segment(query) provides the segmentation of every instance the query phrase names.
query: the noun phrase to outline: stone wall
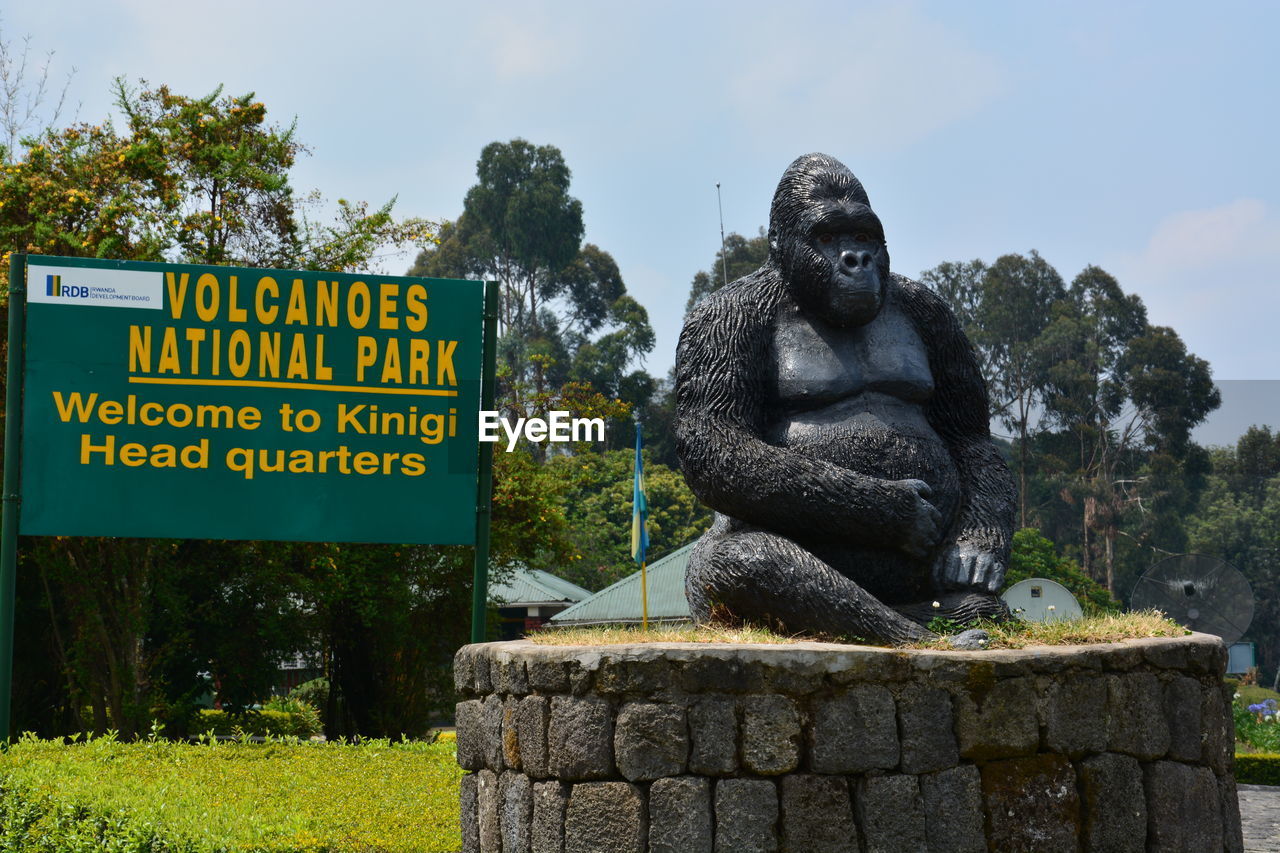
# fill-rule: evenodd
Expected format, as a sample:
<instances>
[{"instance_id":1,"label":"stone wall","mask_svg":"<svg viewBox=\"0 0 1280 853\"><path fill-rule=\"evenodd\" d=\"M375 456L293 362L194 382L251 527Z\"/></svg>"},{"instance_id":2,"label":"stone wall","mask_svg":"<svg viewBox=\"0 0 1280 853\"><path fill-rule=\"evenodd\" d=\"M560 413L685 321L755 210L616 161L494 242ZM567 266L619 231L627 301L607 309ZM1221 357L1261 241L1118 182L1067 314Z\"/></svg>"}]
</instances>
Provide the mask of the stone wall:
<instances>
[{"instance_id":1,"label":"stone wall","mask_svg":"<svg viewBox=\"0 0 1280 853\"><path fill-rule=\"evenodd\" d=\"M1233 722L1222 680L1227 654L1217 638L1193 635L1104 645L979 652L916 651L819 644L777 645L646 644L589 647L541 646L524 641L467 646L456 655L458 761L465 770L461 798L464 850L482 853L715 853L862 851L1048 851L1243 850L1233 770Z\"/></svg>"}]
</instances>

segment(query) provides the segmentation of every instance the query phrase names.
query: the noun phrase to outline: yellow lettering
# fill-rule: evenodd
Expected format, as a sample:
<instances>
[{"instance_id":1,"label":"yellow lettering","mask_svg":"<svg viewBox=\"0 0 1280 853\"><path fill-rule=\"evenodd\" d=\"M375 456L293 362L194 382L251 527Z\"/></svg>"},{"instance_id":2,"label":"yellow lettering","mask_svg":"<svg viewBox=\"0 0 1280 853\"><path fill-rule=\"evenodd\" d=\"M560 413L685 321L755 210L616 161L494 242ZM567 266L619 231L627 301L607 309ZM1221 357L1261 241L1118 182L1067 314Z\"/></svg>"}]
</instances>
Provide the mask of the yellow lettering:
<instances>
[{"instance_id":1,"label":"yellow lettering","mask_svg":"<svg viewBox=\"0 0 1280 853\"><path fill-rule=\"evenodd\" d=\"M411 316L407 317L405 321L406 326L410 331L417 332L423 331L427 325L428 311L425 302L427 298L427 290L422 284L413 284L408 287L406 294L406 304Z\"/></svg>"},{"instance_id":2,"label":"yellow lettering","mask_svg":"<svg viewBox=\"0 0 1280 853\"><path fill-rule=\"evenodd\" d=\"M374 338L366 336L359 336L357 340L357 381L363 381L365 368L371 366L375 363L377 354L377 345Z\"/></svg>"},{"instance_id":3,"label":"yellow lettering","mask_svg":"<svg viewBox=\"0 0 1280 853\"><path fill-rule=\"evenodd\" d=\"M292 284L285 321L285 325L294 324L309 325L307 314L303 280L295 277Z\"/></svg>"},{"instance_id":4,"label":"yellow lettering","mask_svg":"<svg viewBox=\"0 0 1280 853\"><path fill-rule=\"evenodd\" d=\"M247 310L238 306L238 283L237 276L231 275L229 279L230 283L229 297L228 318L230 322L247 322Z\"/></svg>"},{"instance_id":5,"label":"yellow lettering","mask_svg":"<svg viewBox=\"0 0 1280 853\"><path fill-rule=\"evenodd\" d=\"M196 311L200 319L205 322L211 322L216 319L220 303L220 284L216 276L211 273L203 273L197 281L196 290Z\"/></svg>"},{"instance_id":6,"label":"yellow lettering","mask_svg":"<svg viewBox=\"0 0 1280 853\"><path fill-rule=\"evenodd\" d=\"M143 326L131 325L129 337L129 372L150 372L152 330L151 326Z\"/></svg>"},{"instance_id":7,"label":"yellow lettering","mask_svg":"<svg viewBox=\"0 0 1280 853\"><path fill-rule=\"evenodd\" d=\"M273 300L279 300L279 290L277 282L271 276L263 276L258 280L255 296L255 311L258 322L264 325L269 325L274 323L278 315L279 308L275 305L267 307L264 296L269 293Z\"/></svg>"},{"instance_id":8,"label":"yellow lettering","mask_svg":"<svg viewBox=\"0 0 1280 853\"><path fill-rule=\"evenodd\" d=\"M185 333L186 340L190 343L190 374L195 377L199 372L199 344L205 340L206 336L206 330L198 328L188 328Z\"/></svg>"},{"instance_id":9,"label":"yellow lettering","mask_svg":"<svg viewBox=\"0 0 1280 853\"><path fill-rule=\"evenodd\" d=\"M429 384L430 378L428 364L430 353L430 341L414 337L410 342L409 381L411 383Z\"/></svg>"},{"instance_id":10,"label":"yellow lettering","mask_svg":"<svg viewBox=\"0 0 1280 853\"><path fill-rule=\"evenodd\" d=\"M400 367L400 360L398 339L390 338L387 342L384 358L384 363L380 381L384 383L392 382L397 383L402 383L403 379Z\"/></svg>"},{"instance_id":11,"label":"yellow lettering","mask_svg":"<svg viewBox=\"0 0 1280 853\"><path fill-rule=\"evenodd\" d=\"M166 281L169 298L172 319L180 319L182 314L189 281L189 273L183 273L180 279L175 279L174 272L166 272Z\"/></svg>"},{"instance_id":12,"label":"yellow lettering","mask_svg":"<svg viewBox=\"0 0 1280 853\"><path fill-rule=\"evenodd\" d=\"M287 378L292 379L296 378L305 379L309 378L308 373L307 355L305 343L305 338L303 334L295 334L292 342L287 370Z\"/></svg>"},{"instance_id":13,"label":"yellow lettering","mask_svg":"<svg viewBox=\"0 0 1280 853\"><path fill-rule=\"evenodd\" d=\"M176 330L172 327L166 327L164 334L158 368L158 373L182 373L179 359Z\"/></svg>"},{"instance_id":14,"label":"yellow lettering","mask_svg":"<svg viewBox=\"0 0 1280 853\"><path fill-rule=\"evenodd\" d=\"M446 384L457 385L457 380L453 362L453 358L458 342L439 340L437 344L437 358L436 362L437 374L436 385L442 385Z\"/></svg>"},{"instance_id":15,"label":"yellow lettering","mask_svg":"<svg viewBox=\"0 0 1280 853\"><path fill-rule=\"evenodd\" d=\"M338 324L338 309L337 282L319 280L317 286L316 325L326 325L335 328Z\"/></svg>"},{"instance_id":16,"label":"yellow lettering","mask_svg":"<svg viewBox=\"0 0 1280 853\"><path fill-rule=\"evenodd\" d=\"M269 333L264 331L259 334L259 377L265 377L269 374L273 378L279 378L281 333Z\"/></svg>"},{"instance_id":17,"label":"yellow lettering","mask_svg":"<svg viewBox=\"0 0 1280 853\"><path fill-rule=\"evenodd\" d=\"M398 319L394 315L397 309L397 297L399 293L399 285L392 283L381 283L379 287L379 329L388 330L398 330Z\"/></svg>"},{"instance_id":18,"label":"yellow lettering","mask_svg":"<svg viewBox=\"0 0 1280 853\"><path fill-rule=\"evenodd\" d=\"M248 333L242 329L237 329L231 334L228 352L228 366L233 376L240 378L246 376L249 371L251 362L250 341Z\"/></svg>"},{"instance_id":19,"label":"yellow lettering","mask_svg":"<svg viewBox=\"0 0 1280 853\"><path fill-rule=\"evenodd\" d=\"M347 306L348 324L355 329L363 329L368 324L371 310L371 294L367 284L361 281L352 283L347 295Z\"/></svg>"}]
</instances>

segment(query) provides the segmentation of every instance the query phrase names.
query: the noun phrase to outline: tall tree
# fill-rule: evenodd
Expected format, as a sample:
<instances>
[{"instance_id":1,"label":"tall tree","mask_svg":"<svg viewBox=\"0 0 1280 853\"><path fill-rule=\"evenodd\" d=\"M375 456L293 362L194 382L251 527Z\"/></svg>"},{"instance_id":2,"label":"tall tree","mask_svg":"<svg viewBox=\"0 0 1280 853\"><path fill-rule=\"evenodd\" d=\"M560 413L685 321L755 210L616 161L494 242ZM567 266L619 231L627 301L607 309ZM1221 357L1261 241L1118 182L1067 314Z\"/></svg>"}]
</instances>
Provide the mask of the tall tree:
<instances>
[{"instance_id":1,"label":"tall tree","mask_svg":"<svg viewBox=\"0 0 1280 853\"><path fill-rule=\"evenodd\" d=\"M717 252L710 268L695 274L685 309L687 313L706 296L733 281L755 271L767 260L769 248L767 234L762 226L756 236L748 238L734 232L728 234L721 249Z\"/></svg>"},{"instance_id":2,"label":"tall tree","mask_svg":"<svg viewBox=\"0 0 1280 853\"><path fill-rule=\"evenodd\" d=\"M629 296L617 264L608 252L593 244L581 244L584 231L581 202L569 195L570 172L558 148L517 139L485 146L476 165L478 182L465 196L463 214L441 230L440 244L420 253L409 274L442 277L479 277L500 282L502 289L499 389L503 407L518 416L544 413L549 408L566 408L566 400L579 397L584 386L627 407L646 403L654 381L635 366L653 347L654 338L646 310ZM574 393L558 393L573 382Z\"/></svg>"}]
</instances>

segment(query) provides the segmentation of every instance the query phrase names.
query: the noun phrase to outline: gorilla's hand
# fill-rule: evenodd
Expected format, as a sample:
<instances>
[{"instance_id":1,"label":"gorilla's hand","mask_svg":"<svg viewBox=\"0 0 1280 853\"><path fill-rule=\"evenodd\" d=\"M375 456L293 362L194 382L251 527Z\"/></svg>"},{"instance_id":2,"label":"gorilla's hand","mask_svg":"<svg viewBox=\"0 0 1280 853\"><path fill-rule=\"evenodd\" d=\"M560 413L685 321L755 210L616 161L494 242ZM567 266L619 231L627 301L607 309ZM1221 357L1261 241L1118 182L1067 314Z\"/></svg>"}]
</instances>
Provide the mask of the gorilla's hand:
<instances>
[{"instance_id":1,"label":"gorilla's hand","mask_svg":"<svg viewBox=\"0 0 1280 853\"><path fill-rule=\"evenodd\" d=\"M975 545L964 543L956 543L941 556L935 568L935 578L940 589L970 589L993 593L1003 580L1005 568L992 553Z\"/></svg>"},{"instance_id":2,"label":"gorilla's hand","mask_svg":"<svg viewBox=\"0 0 1280 853\"><path fill-rule=\"evenodd\" d=\"M900 549L914 557L925 557L941 536L943 519L940 512L927 500L932 494L931 487L923 481L915 479L899 480L891 484L910 493L911 507L905 520L905 538L899 544Z\"/></svg>"}]
</instances>

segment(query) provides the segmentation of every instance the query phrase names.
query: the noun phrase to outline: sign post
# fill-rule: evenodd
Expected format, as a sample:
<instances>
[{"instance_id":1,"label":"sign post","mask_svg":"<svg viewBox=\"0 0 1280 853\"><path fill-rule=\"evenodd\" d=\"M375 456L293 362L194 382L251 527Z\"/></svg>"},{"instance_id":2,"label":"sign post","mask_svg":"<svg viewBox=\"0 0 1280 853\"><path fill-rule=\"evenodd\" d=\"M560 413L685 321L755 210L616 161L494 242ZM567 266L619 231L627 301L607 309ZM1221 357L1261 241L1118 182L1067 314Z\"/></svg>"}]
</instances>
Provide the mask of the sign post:
<instances>
[{"instance_id":1,"label":"sign post","mask_svg":"<svg viewBox=\"0 0 1280 853\"><path fill-rule=\"evenodd\" d=\"M9 738L15 630L16 573L20 490L19 464L22 415L22 377L26 278L25 271L26 255L15 253L10 256L7 358L2 528L0 528L0 741L7 742Z\"/></svg>"},{"instance_id":2,"label":"sign post","mask_svg":"<svg viewBox=\"0 0 1280 853\"><path fill-rule=\"evenodd\" d=\"M14 255L11 259L2 560L0 564L0 738L8 733L17 535L59 535L475 545L478 594L483 593L488 560L491 447L478 441L478 410L493 405L497 285L425 278Z\"/></svg>"}]
</instances>

